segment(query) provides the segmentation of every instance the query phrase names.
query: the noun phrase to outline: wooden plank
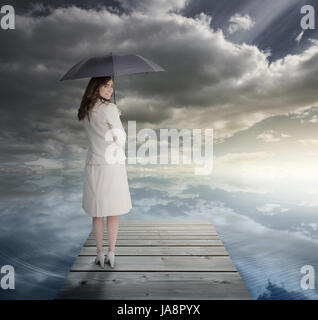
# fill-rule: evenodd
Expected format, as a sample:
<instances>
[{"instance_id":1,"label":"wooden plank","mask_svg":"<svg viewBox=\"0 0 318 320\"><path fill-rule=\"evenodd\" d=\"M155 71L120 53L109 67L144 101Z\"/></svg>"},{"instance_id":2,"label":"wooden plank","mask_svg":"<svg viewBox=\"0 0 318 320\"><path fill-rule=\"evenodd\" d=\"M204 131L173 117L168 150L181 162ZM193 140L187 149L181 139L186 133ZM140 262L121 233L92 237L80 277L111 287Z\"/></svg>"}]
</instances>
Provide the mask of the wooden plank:
<instances>
[{"instance_id":1,"label":"wooden plank","mask_svg":"<svg viewBox=\"0 0 318 320\"><path fill-rule=\"evenodd\" d=\"M152 300L156 299L163 300L185 299L194 300L225 300L229 299L242 300L251 300L250 295L241 278L237 272L137 272L114 272L71 272L67 278L63 286L56 299L86 299L129 300Z\"/></svg>"},{"instance_id":2,"label":"wooden plank","mask_svg":"<svg viewBox=\"0 0 318 320\"><path fill-rule=\"evenodd\" d=\"M131 225L173 225L178 224L187 225L204 224L202 225L211 224L210 220L201 220L183 219L185 220L177 219L176 220L170 219L165 219L167 220L161 219L152 219L148 220L144 219L143 220L129 219L120 219L120 225L126 225L124 224Z\"/></svg>"},{"instance_id":3,"label":"wooden plank","mask_svg":"<svg viewBox=\"0 0 318 320\"><path fill-rule=\"evenodd\" d=\"M213 255L224 255L228 256L227 252L223 246L198 247L192 246L194 247L178 247L180 246L162 247L159 246L155 247L116 247L116 257L122 255L130 256L139 255L143 256L148 255L154 256L155 255L184 255L188 256L193 255L202 255L206 256ZM79 254L79 255L83 255L96 256L96 248L92 246L91 247L83 246ZM106 254L107 250L108 249L104 248Z\"/></svg>"},{"instance_id":4,"label":"wooden plank","mask_svg":"<svg viewBox=\"0 0 318 320\"><path fill-rule=\"evenodd\" d=\"M195 240L206 239L217 240L219 239L217 235L161 235L156 234L152 235L118 235L117 237L117 241L118 239L125 240L138 240L136 239L145 240L160 240L158 239L173 240L177 239L180 240ZM90 235L87 240L95 240L95 239L94 235ZM108 237L104 235L103 239L105 240L109 238Z\"/></svg>"},{"instance_id":5,"label":"wooden plank","mask_svg":"<svg viewBox=\"0 0 318 320\"><path fill-rule=\"evenodd\" d=\"M181 226L171 227L173 226L167 227L169 226L157 226L159 227L153 226L128 226L126 227L120 226L118 231L132 231L130 232L137 231L137 232L141 231L145 232L146 231L150 232L157 231L165 232L166 231L176 231L185 232L189 231L204 232L202 231L207 232L211 231L212 232L216 232L213 228L209 226L205 227L201 227L191 226L187 227Z\"/></svg>"},{"instance_id":6,"label":"wooden plank","mask_svg":"<svg viewBox=\"0 0 318 320\"><path fill-rule=\"evenodd\" d=\"M206 246L217 245L221 246L223 245L221 241L219 240L204 239L186 240L175 239L171 240L160 239L154 240L137 240L139 239L131 240L125 240L117 239L116 244L116 246L134 246L138 245L143 246L160 246L164 245L168 246L169 245L173 246L177 245L182 246ZM88 239L84 244L84 246L96 246L96 242L92 239ZM103 240L103 245L105 246L109 245L107 240Z\"/></svg>"},{"instance_id":7,"label":"wooden plank","mask_svg":"<svg viewBox=\"0 0 318 320\"><path fill-rule=\"evenodd\" d=\"M201 224L203 225L195 224L191 225L181 224L174 224L176 225L170 224L165 225L159 224L155 224L141 225L124 224L120 222L119 223L119 228L121 229L132 228L136 228L155 229L176 229L180 228L187 229L214 229L213 225L211 224ZM104 224L106 224L105 221Z\"/></svg>"},{"instance_id":8,"label":"wooden plank","mask_svg":"<svg viewBox=\"0 0 318 320\"><path fill-rule=\"evenodd\" d=\"M229 256L155 256L116 256L116 271L184 271L237 271ZM95 257L87 256L78 256L75 262L71 268L71 271L97 271L101 272L112 271L109 265L105 266L105 269L99 268L101 267L94 262Z\"/></svg>"},{"instance_id":9,"label":"wooden plank","mask_svg":"<svg viewBox=\"0 0 318 320\"><path fill-rule=\"evenodd\" d=\"M195 231L190 231L192 230L184 231L178 231L174 230L160 231L156 230L150 231L135 231L137 230L131 231L125 231L119 230L118 232L118 236L121 235L136 235L140 236L145 235L150 235L154 234L163 235L218 235L217 233L209 230L210 231L199 231L201 230ZM93 232L90 232L89 236L94 236ZM104 236L107 236L107 232L104 232Z\"/></svg>"}]
</instances>

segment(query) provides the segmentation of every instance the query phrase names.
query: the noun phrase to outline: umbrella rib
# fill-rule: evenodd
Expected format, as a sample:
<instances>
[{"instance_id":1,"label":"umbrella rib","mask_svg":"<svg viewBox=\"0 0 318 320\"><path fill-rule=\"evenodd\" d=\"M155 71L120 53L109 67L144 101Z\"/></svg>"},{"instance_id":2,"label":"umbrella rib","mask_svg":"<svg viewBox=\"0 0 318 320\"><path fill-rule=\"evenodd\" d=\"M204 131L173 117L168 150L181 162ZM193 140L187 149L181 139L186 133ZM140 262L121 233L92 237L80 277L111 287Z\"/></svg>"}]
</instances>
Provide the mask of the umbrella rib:
<instances>
[{"instance_id":1,"label":"umbrella rib","mask_svg":"<svg viewBox=\"0 0 318 320\"><path fill-rule=\"evenodd\" d=\"M136 56L140 58L141 59L151 67L156 70L158 67L164 71L165 71L163 68L151 61L150 61L147 59L141 56L136 54Z\"/></svg>"},{"instance_id":2,"label":"umbrella rib","mask_svg":"<svg viewBox=\"0 0 318 320\"><path fill-rule=\"evenodd\" d=\"M110 55L111 55L112 64L111 62L113 76L115 77L115 70L114 57L111 51Z\"/></svg>"},{"instance_id":3,"label":"umbrella rib","mask_svg":"<svg viewBox=\"0 0 318 320\"><path fill-rule=\"evenodd\" d=\"M114 93L114 104L116 104L116 100L115 91L116 87L115 89L115 69L114 58L112 52L110 53L111 55L112 64L111 62L112 70L113 77Z\"/></svg>"}]
</instances>

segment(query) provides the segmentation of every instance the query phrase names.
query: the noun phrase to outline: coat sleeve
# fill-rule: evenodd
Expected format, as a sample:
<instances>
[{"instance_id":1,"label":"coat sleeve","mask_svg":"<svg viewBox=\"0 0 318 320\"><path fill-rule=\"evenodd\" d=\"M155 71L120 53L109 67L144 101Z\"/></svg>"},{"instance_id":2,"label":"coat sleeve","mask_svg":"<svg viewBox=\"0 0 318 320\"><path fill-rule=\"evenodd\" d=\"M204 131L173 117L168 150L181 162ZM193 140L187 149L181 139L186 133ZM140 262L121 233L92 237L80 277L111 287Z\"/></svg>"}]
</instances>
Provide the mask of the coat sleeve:
<instances>
[{"instance_id":1,"label":"coat sleeve","mask_svg":"<svg viewBox=\"0 0 318 320\"><path fill-rule=\"evenodd\" d=\"M105 116L106 124L111 131L113 137L113 141L119 146L123 148L125 145L126 137L126 133L122 125L118 109L116 105L111 103L106 106L105 111Z\"/></svg>"}]
</instances>

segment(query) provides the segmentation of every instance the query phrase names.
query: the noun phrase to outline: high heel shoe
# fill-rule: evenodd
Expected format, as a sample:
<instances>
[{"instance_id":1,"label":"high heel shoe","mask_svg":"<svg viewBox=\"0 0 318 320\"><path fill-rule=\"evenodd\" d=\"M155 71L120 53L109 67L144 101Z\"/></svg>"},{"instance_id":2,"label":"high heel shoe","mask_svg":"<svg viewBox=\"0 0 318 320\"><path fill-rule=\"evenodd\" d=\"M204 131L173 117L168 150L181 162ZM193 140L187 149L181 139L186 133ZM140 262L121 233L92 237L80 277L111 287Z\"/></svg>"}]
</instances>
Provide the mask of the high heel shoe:
<instances>
[{"instance_id":1,"label":"high heel shoe","mask_svg":"<svg viewBox=\"0 0 318 320\"><path fill-rule=\"evenodd\" d=\"M106 261L106 263L109 263L112 269L113 267L114 269L115 257L115 253L113 251L109 251L107 254Z\"/></svg>"},{"instance_id":2,"label":"high heel shoe","mask_svg":"<svg viewBox=\"0 0 318 320\"><path fill-rule=\"evenodd\" d=\"M99 252L96 257L95 259L95 263L97 264L99 263L102 268L104 268L105 258L105 256L103 252Z\"/></svg>"}]
</instances>

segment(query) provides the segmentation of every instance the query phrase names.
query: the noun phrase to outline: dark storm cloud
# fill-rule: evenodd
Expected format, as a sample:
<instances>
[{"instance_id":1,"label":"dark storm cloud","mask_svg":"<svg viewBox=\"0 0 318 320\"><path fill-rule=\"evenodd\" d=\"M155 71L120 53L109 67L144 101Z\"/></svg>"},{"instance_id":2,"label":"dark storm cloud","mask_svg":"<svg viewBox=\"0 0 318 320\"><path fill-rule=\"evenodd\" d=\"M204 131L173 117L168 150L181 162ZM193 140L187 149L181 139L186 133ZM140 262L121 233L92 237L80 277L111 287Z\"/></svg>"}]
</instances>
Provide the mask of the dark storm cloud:
<instances>
[{"instance_id":1,"label":"dark storm cloud","mask_svg":"<svg viewBox=\"0 0 318 320\"><path fill-rule=\"evenodd\" d=\"M52 9L61 7L68 8L66 7L76 6L80 8L87 9L92 9L97 10L108 6L108 9L112 9L117 12L123 12L121 7L119 1L113 0L89 0L91 1L83 0L67 0L69 1L61 0L53 0L55 1L47 0L31 0L27 1L15 0L8 0L5 4L13 5L17 14L22 15L29 14L35 16L44 16L50 14Z\"/></svg>"},{"instance_id":2,"label":"dark storm cloud","mask_svg":"<svg viewBox=\"0 0 318 320\"><path fill-rule=\"evenodd\" d=\"M182 16L180 12L192 4L181 0L166 2L150 1L148 7L134 0L121 2L122 6L129 14L116 12L101 7L96 10L88 10L78 7L56 8L47 15L16 15L16 30L0 32L0 38L3 49L0 53L1 88L1 106L7 111L2 114L1 129L8 134L2 139L10 141L7 151L15 152L20 146L27 156L36 148L45 155L56 156L70 152L74 155L81 155L86 142L83 130L75 117L87 80L58 82L62 75L75 63L85 57L112 51L121 54L128 52L139 53L163 66L168 72L116 78L116 96L124 115L123 120L137 120L138 124L171 127L214 127L219 138L229 136L275 114L283 114L317 102L317 94L318 44L313 42L311 47L306 51L268 65L268 55L252 45L236 44L227 39L222 31L211 28L216 17L201 13L191 18ZM250 34L253 28L243 31ZM152 16L151 9L157 14Z\"/></svg>"}]
</instances>

